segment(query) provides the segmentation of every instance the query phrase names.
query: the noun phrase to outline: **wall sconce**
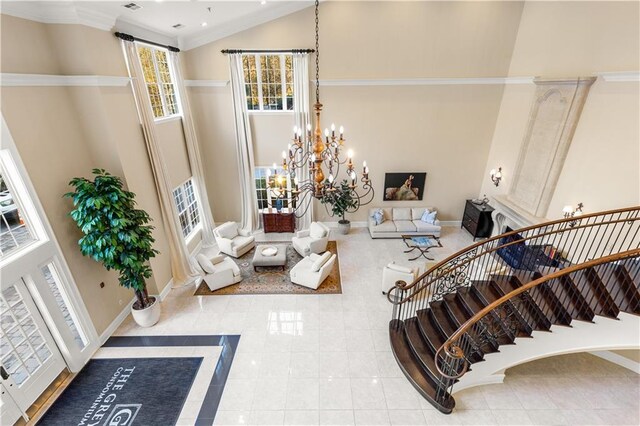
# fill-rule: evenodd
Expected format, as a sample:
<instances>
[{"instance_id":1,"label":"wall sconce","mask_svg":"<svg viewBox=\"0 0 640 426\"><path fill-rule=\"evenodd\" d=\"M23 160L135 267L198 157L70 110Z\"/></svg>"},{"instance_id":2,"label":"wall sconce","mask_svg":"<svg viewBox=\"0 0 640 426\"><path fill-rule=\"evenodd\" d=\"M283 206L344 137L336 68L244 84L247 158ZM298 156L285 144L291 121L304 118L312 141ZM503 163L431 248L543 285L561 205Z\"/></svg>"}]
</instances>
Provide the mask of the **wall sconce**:
<instances>
[{"instance_id":1,"label":"wall sconce","mask_svg":"<svg viewBox=\"0 0 640 426\"><path fill-rule=\"evenodd\" d=\"M490 176L492 181L496 187L498 187L502 178L501 167L499 167L497 171L493 168L490 172Z\"/></svg>"},{"instance_id":2,"label":"wall sconce","mask_svg":"<svg viewBox=\"0 0 640 426\"><path fill-rule=\"evenodd\" d=\"M583 213L583 203L580 202L575 209L570 205L565 206L563 209L563 217L567 219L579 216ZM579 222L576 220L569 222L569 226L574 227Z\"/></svg>"}]
</instances>

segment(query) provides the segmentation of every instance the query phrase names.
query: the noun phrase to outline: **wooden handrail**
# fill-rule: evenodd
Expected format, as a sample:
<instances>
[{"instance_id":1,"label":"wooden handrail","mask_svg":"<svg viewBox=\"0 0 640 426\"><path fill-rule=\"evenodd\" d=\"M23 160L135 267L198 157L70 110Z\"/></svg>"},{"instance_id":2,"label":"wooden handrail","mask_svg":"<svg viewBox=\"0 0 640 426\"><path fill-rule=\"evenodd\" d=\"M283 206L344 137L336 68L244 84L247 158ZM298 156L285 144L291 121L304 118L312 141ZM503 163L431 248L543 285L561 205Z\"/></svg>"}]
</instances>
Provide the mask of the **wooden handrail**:
<instances>
[{"instance_id":1,"label":"wooden handrail","mask_svg":"<svg viewBox=\"0 0 640 426\"><path fill-rule=\"evenodd\" d=\"M491 242L537 229L544 228L557 224L566 223L568 224L580 220L609 215L635 211L640 213L640 206L594 213L571 218L562 219L543 223L507 232L474 244L451 255L438 263L422 274L411 283L402 285L399 282L387 292L387 298L389 302L395 305L403 304L419 293L423 291L439 278L441 278L451 271L469 263L477 258L494 252L500 249L526 241L540 238L551 235L567 232L574 232L580 229L634 221L640 220L638 216L635 217L597 222L557 229L552 231L520 238L484 251L444 271L444 273L433 277L409 295L402 299L392 300L392 289L397 288L404 290L410 290L438 269L450 261L481 246L490 245Z\"/></svg>"},{"instance_id":2,"label":"wooden handrail","mask_svg":"<svg viewBox=\"0 0 640 426\"><path fill-rule=\"evenodd\" d=\"M450 376L441 371L437 361L443 351L449 358L459 359L463 356L461 348L454 344L458 341L478 322L493 310L517 296L541 284L578 271L599 265L613 262L629 258L640 257L640 249L634 249L595 259L579 264L569 266L530 282L525 285L514 290L493 302L478 312L457 329L437 351L435 356L436 366L440 373L447 378L454 379L462 376L466 370L466 368L457 376Z\"/></svg>"}]
</instances>

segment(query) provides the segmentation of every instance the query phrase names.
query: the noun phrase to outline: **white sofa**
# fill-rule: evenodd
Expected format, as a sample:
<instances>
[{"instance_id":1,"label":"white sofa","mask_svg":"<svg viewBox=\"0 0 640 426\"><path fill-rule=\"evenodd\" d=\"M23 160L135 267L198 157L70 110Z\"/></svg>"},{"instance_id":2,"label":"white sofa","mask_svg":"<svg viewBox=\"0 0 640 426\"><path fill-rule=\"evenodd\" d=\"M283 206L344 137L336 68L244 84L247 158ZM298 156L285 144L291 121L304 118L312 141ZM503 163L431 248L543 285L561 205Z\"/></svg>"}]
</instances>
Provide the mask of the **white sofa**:
<instances>
[{"instance_id":1,"label":"white sofa","mask_svg":"<svg viewBox=\"0 0 640 426\"><path fill-rule=\"evenodd\" d=\"M292 237L292 245L297 252L303 257L310 255L312 253L320 254L326 251L327 245L328 243L330 230L327 226L319 222L312 222L309 229L298 232L295 237Z\"/></svg>"},{"instance_id":2,"label":"white sofa","mask_svg":"<svg viewBox=\"0 0 640 426\"><path fill-rule=\"evenodd\" d=\"M221 252L233 257L237 258L243 255L255 247L255 238L248 232L239 229L237 223L233 222L227 222L213 229L214 236L219 249Z\"/></svg>"},{"instance_id":3,"label":"white sofa","mask_svg":"<svg viewBox=\"0 0 640 426\"><path fill-rule=\"evenodd\" d=\"M407 235L430 234L439 237L441 230L440 221L436 219L434 224L425 223L420 220L425 210L433 211L434 209L430 207L390 207L386 208L381 208L385 219L381 224L376 225L372 215L377 208L373 208L369 209L368 220L368 226L369 232L372 238L398 238L402 235Z\"/></svg>"},{"instance_id":4,"label":"white sofa","mask_svg":"<svg viewBox=\"0 0 640 426\"><path fill-rule=\"evenodd\" d=\"M200 253L196 258L199 265L203 273L203 278L208 287L212 291L240 282L242 278L240 269L234 261L228 257L220 255L217 255L210 259Z\"/></svg>"},{"instance_id":5,"label":"white sofa","mask_svg":"<svg viewBox=\"0 0 640 426\"><path fill-rule=\"evenodd\" d=\"M316 290L323 281L327 278L331 271L336 260L336 255L328 251L321 255L313 253L304 258L293 267L290 272L290 278L293 283Z\"/></svg>"}]
</instances>

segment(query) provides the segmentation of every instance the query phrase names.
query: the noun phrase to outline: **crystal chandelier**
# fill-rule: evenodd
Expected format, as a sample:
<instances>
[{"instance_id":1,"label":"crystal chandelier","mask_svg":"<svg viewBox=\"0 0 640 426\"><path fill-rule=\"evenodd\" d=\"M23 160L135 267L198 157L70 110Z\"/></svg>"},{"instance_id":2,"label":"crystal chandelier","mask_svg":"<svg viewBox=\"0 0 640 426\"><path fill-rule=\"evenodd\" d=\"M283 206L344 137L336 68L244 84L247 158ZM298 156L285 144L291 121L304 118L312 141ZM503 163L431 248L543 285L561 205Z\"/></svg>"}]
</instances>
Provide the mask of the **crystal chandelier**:
<instances>
[{"instance_id":1,"label":"crystal chandelier","mask_svg":"<svg viewBox=\"0 0 640 426\"><path fill-rule=\"evenodd\" d=\"M359 180L362 186L358 188L358 174L354 167L352 150L347 150L347 157L344 159L344 130L341 125L337 136L335 125L331 124L331 130L325 128L323 137L320 122L320 115L323 106L320 102L319 81L319 0L315 1L316 100L314 107L315 115L315 127L313 131L309 123L306 130L294 127L293 143L288 145L288 149L282 152L282 174L278 174L274 163L274 176L268 175L267 179L268 187L277 202L285 198L289 200L289 208L293 210L297 217L301 217L307 212L314 198L326 202L325 206L338 200L347 198L351 201L346 211L350 213L357 211L359 207L368 204L373 200L374 192L369 175L369 170L364 160ZM346 164L346 177L340 181L340 168ZM287 174L291 183L290 189L286 186ZM328 214L333 215L332 211L327 208Z\"/></svg>"}]
</instances>

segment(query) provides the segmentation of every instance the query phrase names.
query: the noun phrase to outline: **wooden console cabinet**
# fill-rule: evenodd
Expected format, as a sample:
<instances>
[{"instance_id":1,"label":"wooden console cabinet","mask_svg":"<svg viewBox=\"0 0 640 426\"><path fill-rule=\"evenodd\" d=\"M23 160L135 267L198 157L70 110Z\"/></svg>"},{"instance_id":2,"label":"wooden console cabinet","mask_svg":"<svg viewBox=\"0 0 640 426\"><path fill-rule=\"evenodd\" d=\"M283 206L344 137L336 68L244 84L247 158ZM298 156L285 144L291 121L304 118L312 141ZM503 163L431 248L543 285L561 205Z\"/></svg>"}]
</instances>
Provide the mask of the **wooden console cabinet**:
<instances>
[{"instance_id":1,"label":"wooden console cabinet","mask_svg":"<svg viewBox=\"0 0 640 426\"><path fill-rule=\"evenodd\" d=\"M461 227L463 227L473 235L474 241L478 238L489 238L491 235L493 227L493 221L491 215L494 209L487 204L480 206L473 203L469 200L466 200L466 203Z\"/></svg>"},{"instance_id":2,"label":"wooden console cabinet","mask_svg":"<svg viewBox=\"0 0 640 426\"><path fill-rule=\"evenodd\" d=\"M275 208L266 208L261 211L265 233L278 232L288 232L292 233L295 232L295 214L289 208L283 208L279 214Z\"/></svg>"}]
</instances>

